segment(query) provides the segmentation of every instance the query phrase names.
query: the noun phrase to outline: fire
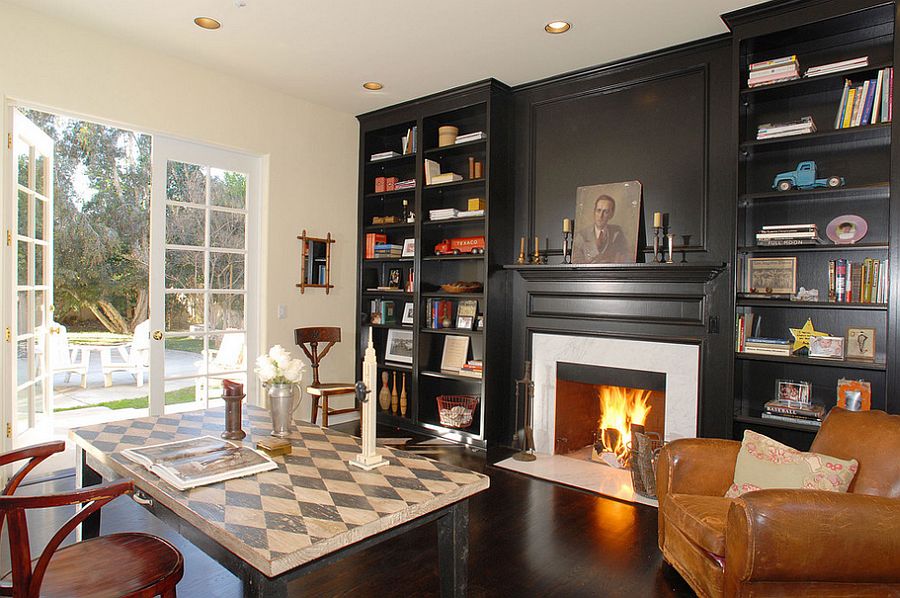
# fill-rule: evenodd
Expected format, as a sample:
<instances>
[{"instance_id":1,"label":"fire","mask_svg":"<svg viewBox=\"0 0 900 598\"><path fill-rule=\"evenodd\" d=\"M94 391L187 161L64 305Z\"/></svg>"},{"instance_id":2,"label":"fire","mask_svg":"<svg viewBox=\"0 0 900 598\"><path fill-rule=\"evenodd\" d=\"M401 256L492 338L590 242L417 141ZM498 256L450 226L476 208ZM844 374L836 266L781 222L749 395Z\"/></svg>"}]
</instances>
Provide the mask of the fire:
<instances>
[{"instance_id":1,"label":"fire","mask_svg":"<svg viewBox=\"0 0 900 598\"><path fill-rule=\"evenodd\" d=\"M599 424L600 437L604 452L614 453L617 462L623 466L627 464L628 446L631 440L631 424L644 425L650 410L649 402L651 391L613 386L601 386L598 395L601 405L601 418Z\"/></svg>"}]
</instances>

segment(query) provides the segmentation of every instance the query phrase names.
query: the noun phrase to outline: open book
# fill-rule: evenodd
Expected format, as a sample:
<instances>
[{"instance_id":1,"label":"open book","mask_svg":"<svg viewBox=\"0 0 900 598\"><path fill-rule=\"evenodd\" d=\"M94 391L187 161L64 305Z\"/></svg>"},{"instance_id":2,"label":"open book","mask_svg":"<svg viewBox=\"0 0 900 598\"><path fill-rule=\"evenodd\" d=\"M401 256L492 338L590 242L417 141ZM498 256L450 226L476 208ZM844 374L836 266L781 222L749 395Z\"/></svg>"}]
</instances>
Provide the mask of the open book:
<instances>
[{"instance_id":1,"label":"open book","mask_svg":"<svg viewBox=\"0 0 900 598\"><path fill-rule=\"evenodd\" d=\"M224 440L210 436L177 441L122 451L123 456L142 465L176 488L182 490L270 470L277 468L277 464L265 455L247 447L235 445Z\"/></svg>"}]
</instances>

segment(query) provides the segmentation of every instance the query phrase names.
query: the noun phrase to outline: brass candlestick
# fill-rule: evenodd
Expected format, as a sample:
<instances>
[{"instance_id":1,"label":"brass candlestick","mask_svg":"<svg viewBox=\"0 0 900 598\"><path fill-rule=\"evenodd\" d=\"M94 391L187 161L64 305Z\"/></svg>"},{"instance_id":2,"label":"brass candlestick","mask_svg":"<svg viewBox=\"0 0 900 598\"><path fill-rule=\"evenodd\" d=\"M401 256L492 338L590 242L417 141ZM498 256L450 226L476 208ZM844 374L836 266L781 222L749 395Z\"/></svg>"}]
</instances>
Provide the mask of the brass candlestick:
<instances>
[{"instance_id":1,"label":"brass candlestick","mask_svg":"<svg viewBox=\"0 0 900 598\"><path fill-rule=\"evenodd\" d=\"M674 263L674 256L673 254L675 233L669 233L666 235L668 242L668 258L665 263Z\"/></svg>"},{"instance_id":2,"label":"brass candlestick","mask_svg":"<svg viewBox=\"0 0 900 598\"><path fill-rule=\"evenodd\" d=\"M520 250L519 255L516 261L517 264L526 264L525 242L526 243L525 237L521 237L520 246Z\"/></svg>"}]
</instances>

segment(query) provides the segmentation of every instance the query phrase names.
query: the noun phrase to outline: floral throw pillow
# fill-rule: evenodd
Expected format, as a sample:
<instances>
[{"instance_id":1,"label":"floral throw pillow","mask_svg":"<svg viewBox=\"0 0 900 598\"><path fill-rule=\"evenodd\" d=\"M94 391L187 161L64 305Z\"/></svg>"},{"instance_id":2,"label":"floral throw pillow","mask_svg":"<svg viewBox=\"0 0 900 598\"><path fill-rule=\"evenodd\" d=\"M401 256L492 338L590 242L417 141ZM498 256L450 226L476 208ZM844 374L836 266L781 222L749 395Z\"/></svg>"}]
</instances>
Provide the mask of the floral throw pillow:
<instances>
[{"instance_id":1,"label":"floral throw pillow","mask_svg":"<svg viewBox=\"0 0 900 598\"><path fill-rule=\"evenodd\" d=\"M746 430L737 459L733 483L724 496L731 498L738 497L745 493L762 489L782 488L791 489L810 489L840 492L846 492L858 468L858 462L854 460L843 460L828 456L810 452L801 452L750 430Z\"/></svg>"}]
</instances>

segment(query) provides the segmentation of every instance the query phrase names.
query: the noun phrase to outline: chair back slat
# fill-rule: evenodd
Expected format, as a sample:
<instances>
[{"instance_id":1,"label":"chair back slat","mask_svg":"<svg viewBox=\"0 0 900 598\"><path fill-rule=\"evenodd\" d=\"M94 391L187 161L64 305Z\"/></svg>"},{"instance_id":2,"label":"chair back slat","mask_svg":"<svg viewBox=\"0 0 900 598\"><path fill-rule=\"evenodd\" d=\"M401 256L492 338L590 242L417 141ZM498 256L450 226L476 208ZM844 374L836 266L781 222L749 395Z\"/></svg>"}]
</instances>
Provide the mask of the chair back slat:
<instances>
[{"instance_id":1,"label":"chair back slat","mask_svg":"<svg viewBox=\"0 0 900 598\"><path fill-rule=\"evenodd\" d=\"M319 366L321 362L336 343L341 341L341 332L339 327L307 327L295 329L295 343L299 346L310 361L313 377L312 386L317 386L321 384L319 377ZM319 351L319 343L326 343L324 349Z\"/></svg>"}]
</instances>

